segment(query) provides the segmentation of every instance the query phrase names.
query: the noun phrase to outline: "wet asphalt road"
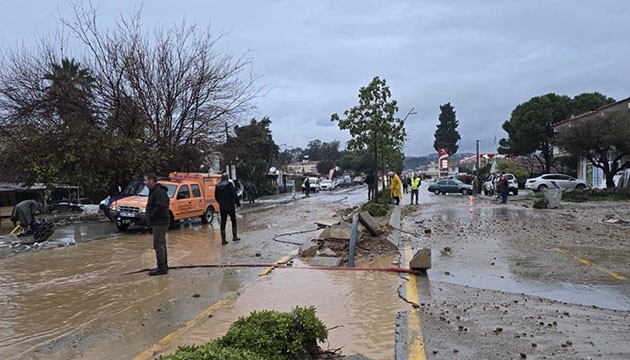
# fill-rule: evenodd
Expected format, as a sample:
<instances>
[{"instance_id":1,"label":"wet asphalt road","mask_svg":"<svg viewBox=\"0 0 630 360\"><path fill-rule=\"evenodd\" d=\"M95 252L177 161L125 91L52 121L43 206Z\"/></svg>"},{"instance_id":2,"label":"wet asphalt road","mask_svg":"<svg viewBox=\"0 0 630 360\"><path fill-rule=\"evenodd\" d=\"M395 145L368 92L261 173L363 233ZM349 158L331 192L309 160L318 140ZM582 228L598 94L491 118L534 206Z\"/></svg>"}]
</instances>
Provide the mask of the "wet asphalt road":
<instances>
[{"instance_id":1,"label":"wet asphalt road","mask_svg":"<svg viewBox=\"0 0 630 360\"><path fill-rule=\"evenodd\" d=\"M154 266L150 234L141 232L119 233L112 222L84 222L58 227L51 238L55 245L50 250L21 249L17 257L15 249L3 246L0 251L5 257L0 260L0 306L4 309L0 327L0 358L104 358L127 357L149 347L164 336L182 326L185 322L254 279L260 268L192 269L173 271L166 277L150 278L144 273L120 275ZM215 263L273 263L295 249L295 245L272 241L278 233L313 229L313 220L334 215L328 204L349 207L362 203L366 195L366 188L361 188L314 195L307 199L298 194L294 202L286 195L279 199L261 203L255 210L241 211L239 221L244 242L220 246L217 225L191 224L168 232L170 266ZM434 261L434 268L428 272L428 280L537 295L567 301L589 301L600 306L627 309L629 288L608 286L589 287L532 281L525 271L513 271L508 268L498 269L475 268L468 275L459 273L455 277L448 271L459 265L452 258L448 262ZM447 222L457 223L472 217L491 218L497 214L471 211L470 197L459 195L436 196L426 191L426 183L420 192L420 202L439 209L440 203L452 210L439 214ZM286 211L268 219L265 209L276 209L280 206ZM488 241L486 250L492 257L503 256ZM297 243L308 240L308 234L290 239ZM418 290L421 294L429 286L420 281ZM403 198L403 205L409 202L407 193ZM504 275L500 282L496 280L499 273ZM129 340L120 344L120 337ZM460 264L466 264L466 259L460 259Z\"/></svg>"}]
</instances>

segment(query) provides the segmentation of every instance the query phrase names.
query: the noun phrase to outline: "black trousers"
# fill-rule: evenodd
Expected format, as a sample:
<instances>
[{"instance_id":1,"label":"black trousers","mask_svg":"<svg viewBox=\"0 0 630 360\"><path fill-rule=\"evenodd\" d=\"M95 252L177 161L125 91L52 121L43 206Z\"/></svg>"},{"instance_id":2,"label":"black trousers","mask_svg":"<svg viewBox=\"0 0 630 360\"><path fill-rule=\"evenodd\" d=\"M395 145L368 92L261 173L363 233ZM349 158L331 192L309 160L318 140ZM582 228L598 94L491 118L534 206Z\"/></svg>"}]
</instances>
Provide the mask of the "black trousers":
<instances>
[{"instance_id":1,"label":"black trousers","mask_svg":"<svg viewBox=\"0 0 630 360\"><path fill-rule=\"evenodd\" d=\"M412 188L411 193L411 204L415 203L414 202L414 196L415 198L416 205L418 203L418 199L419 191L418 189L414 190Z\"/></svg>"},{"instance_id":2,"label":"black trousers","mask_svg":"<svg viewBox=\"0 0 630 360\"><path fill-rule=\"evenodd\" d=\"M227 240L226 239L226 232L226 230L225 232L228 215L231 221L232 231L232 232L233 237L236 238L237 236L236 210L232 209L233 210L225 211L221 210L220 213L221 217L220 222L220 229L222 240L223 241Z\"/></svg>"},{"instance_id":3,"label":"black trousers","mask_svg":"<svg viewBox=\"0 0 630 360\"><path fill-rule=\"evenodd\" d=\"M168 269L167 252L166 235L169 225L170 224L164 224L162 225L152 225L153 237L153 245L156 255L157 268L161 269Z\"/></svg>"}]
</instances>

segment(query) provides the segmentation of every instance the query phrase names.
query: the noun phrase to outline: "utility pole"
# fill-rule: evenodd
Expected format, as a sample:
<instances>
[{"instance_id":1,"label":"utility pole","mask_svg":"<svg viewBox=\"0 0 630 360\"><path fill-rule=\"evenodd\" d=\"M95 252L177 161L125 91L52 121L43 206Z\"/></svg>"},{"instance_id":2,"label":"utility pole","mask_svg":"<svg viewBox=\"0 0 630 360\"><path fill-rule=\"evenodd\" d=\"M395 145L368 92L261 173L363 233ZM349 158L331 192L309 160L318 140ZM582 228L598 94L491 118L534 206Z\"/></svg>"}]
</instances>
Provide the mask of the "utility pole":
<instances>
[{"instance_id":1,"label":"utility pole","mask_svg":"<svg viewBox=\"0 0 630 360\"><path fill-rule=\"evenodd\" d=\"M480 140L476 140L476 176L479 176L480 172L480 149L479 151L480 145Z\"/></svg>"}]
</instances>

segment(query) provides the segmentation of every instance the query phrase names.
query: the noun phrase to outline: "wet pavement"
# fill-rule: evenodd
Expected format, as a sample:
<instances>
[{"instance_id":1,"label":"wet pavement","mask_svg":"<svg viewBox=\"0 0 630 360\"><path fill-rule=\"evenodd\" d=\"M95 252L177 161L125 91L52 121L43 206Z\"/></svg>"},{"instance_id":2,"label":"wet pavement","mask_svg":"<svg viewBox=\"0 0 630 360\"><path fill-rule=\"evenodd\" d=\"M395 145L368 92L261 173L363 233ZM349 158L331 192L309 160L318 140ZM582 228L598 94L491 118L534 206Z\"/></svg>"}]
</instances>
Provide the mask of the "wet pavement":
<instances>
[{"instance_id":1,"label":"wet pavement","mask_svg":"<svg viewBox=\"0 0 630 360\"><path fill-rule=\"evenodd\" d=\"M267 275L259 276L261 268L245 265L273 263L295 252L296 245L314 237L315 220L339 216L340 211L362 203L367 195L365 187L315 194L308 198L286 194L245 206L237 215L242 242L220 246L216 220L212 225L188 224L168 232L169 266L191 266L185 269L173 269L167 276L149 277L143 272L121 275L153 267L155 262L150 233L137 232L119 233L112 222L76 223L57 228L51 240L74 245L44 250L28 249L22 253L0 245L0 307L4 310L0 323L0 359L65 359L153 358L153 353L169 353L179 344L204 342L223 334L233 321L257 309L289 310L295 306L316 306L318 315L330 330L328 347L343 348L343 354L360 353L372 359L393 359L396 313L412 307L398 296L401 277L391 273L276 269ZM612 271L614 260L604 253L591 258L600 269L570 277L565 269L577 266L569 248L564 250L530 244L531 234L506 238L499 232L511 223L523 218L535 225L540 214L513 204L509 207L494 205L492 198L480 197L477 204L462 195L436 196L427 192L424 183L420 193L420 206L403 207L404 230L415 235L403 234L402 246L433 247L433 268L416 284L420 297L431 298L440 284L511 292L614 309L628 309L630 290L626 282L616 280L603 270ZM208 264L233 264L225 268L193 267ZM382 267L394 261L386 258L383 263L369 265ZM453 249L449 254L441 252L447 245ZM294 233L279 240L277 234ZM403 199L403 206L409 202L407 193ZM627 259L622 252L617 261Z\"/></svg>"}]
</instances>

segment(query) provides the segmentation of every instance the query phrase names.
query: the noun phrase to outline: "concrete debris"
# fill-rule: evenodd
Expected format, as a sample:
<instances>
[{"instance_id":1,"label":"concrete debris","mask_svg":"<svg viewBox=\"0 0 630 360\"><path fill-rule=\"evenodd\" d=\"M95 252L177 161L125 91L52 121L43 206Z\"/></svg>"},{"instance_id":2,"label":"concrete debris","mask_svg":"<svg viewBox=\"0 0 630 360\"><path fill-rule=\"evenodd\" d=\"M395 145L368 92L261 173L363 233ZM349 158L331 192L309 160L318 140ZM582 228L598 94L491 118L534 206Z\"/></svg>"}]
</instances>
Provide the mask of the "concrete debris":
<instances>
[{"instance_id":1,"label":"concrete debris","mask_svg":"<svg viewBox=\"0 0 630 360\"><path fill-rule=\"evenodd\" d=\"M432 264L431 257L431 249L429 248L419 249L410 261L409 265L411 269L418 270L425 270L430 269Z\"/></svg>"},{"instance_id":2,"label":"concrete debris","mask_svg":"<svg viewBox=\"0 0 630 360\"><path fill-rule=\"evenodd\" d=\"M378 224L371 215L367 212L360 212L359 215L359 221L367 230L371 235L376 236L380 234L381 232L380 226Z\"/></svg>"},{"instance_id":3,"label":"concrete debris","mask_svg":"<svg viewBox=\"0 0 630 360\"><path fill-rule=\"evenodd\" d=\"M319 244L312 240L311 240L299 246L298 253L299 256L304 257L310 257L314 256L319 249Z\"/></svg>"},{"instance_id":4,"label":"concrete debris","mask_svg":"<svg viewBox=\"0 0 630 360\"><path fill-rule=\"evenodd\" d=\"M323 228L330 227L334 225L340 224L340 220L336 219L321 219L315 222L315 223L318 227Z\"/></svg>"},{"instance_id":5,"label":"concrete debris","mask_svg":"<svg viewBox=\"0 0 630 360\"><path fill-rule=\"evenodd\" d=\"M342 259L337 257L325 257L315 256L311 262L311 266L330 267L338 267L341 265Z\"/></svg>"},{"instance_id":6,"label":"concrete debris","mask_svg":"<svg viewBox=\"0 0 630 360\"><path fill-rule=\"evenodd\" d=\"M315 253L315 256L332 257L336 257L336 252L329 248L322 248Z\"/></svg>"}]
</instances>

